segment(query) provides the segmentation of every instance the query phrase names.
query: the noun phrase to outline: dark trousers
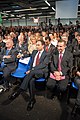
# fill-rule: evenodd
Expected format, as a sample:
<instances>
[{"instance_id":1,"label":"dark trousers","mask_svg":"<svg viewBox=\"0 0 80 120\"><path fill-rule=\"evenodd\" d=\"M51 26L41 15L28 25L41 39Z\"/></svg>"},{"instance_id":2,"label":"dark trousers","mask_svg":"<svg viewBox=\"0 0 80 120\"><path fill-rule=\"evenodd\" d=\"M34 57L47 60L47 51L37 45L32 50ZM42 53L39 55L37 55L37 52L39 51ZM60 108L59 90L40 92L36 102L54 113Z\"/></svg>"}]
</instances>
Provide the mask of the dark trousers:
<instances>
[{"instance_id":1,"label":"dark trousers","mask_svg":"<svg viewBox=\"0 0 80 120\"><path fill-rule=\"evenodd\" d=\"M2 70L3 74L2 79L3 77L2 81L4 82L4 86L7 87L9 86L9 82L11 73L11 70L6 67L5 66Z\"/></svg>"},{"instance_id":2,"label":"dark trousers","mask_svg":"<svg viewBox=\"0 0 80 120\"><path fill-rule=\"evenodd\" d=\"M76 100L76 104L79 105L80 105L80 77L77 76L77 78L76 76L74 81L75 83L78 87L78 92Z\"/></svg>"},{"instance_id":3,"label":"dark trousers","mask_svg":"<svg viewBox=\"0 0 80 120\"><path fill-rule=\"evenodd\" d=\"M68 83L68 78L67 78L63 80L58 81L51 78L49 78L47 82L47 87L50 89L54 89L57 84L59 90L61 91L65 91L67 87Z\"/></svg>"},{"instance_id":4,"label":"dark trousers","mask_svg":"<svg viewBox=\"0 0 80 120\"><path fill-rule=\"evenodd\" d=\"M27 88L29 88L30 98L33 99L35 95L35 80L39 78L44 77L42 70L37 70L39 71L35 70L33 70L27 75L26 76L23 81L20 87L22 90L27 90Z\"/></svg>"}]
</instances>

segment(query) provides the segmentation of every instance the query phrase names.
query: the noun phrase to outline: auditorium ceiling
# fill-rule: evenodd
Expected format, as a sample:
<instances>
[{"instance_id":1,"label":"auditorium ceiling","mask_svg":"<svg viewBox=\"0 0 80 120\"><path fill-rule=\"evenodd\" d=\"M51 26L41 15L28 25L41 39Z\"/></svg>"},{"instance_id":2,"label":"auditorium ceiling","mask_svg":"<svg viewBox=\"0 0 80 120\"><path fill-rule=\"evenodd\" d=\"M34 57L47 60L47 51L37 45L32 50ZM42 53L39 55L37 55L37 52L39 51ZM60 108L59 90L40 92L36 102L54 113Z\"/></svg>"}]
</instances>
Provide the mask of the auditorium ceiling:
<instances>
[{"instance_id":1,"label":"auditorium ceiling","mask_svg":"<svg viewBox=\"0 0 80 120\"><path fill-rule=\"evenodd\" d=\"M62 0L12 0L14 1L10 0L0 0L0 12L2 16L3 19L18 18L20 19L21 18L37 17L48 17L53 16L53 17L55 16L56 8L56 1L64 1ZM77 15L77 17L80 17L80 0L79 1Z\"/></svg>"}]
</instances>

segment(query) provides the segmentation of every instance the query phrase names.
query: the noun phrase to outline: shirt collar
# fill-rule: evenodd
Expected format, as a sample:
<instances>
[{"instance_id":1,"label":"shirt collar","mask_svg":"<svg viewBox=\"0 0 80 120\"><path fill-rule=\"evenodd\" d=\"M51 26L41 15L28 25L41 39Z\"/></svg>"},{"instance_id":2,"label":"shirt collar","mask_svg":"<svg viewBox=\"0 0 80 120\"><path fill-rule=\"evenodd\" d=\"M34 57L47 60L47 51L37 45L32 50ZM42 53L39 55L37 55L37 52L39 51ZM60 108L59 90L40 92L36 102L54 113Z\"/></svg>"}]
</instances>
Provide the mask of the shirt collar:
<instances>
[{"instance_id":1,"label":"shirt collar","mask_svg":"<svg viewBox=\"0 0 80 120\"><path fill-rule=\"evenodd\" d=\"M62 52L63 55L65 51L65 48ZM60 55L60 52L59 53Z\"/></svg>"},{"instance_id":2,"label":"shirt collar","mask_svg":"<svg viewBox=\"0 0 80 120\"><path fill-rule=\"evenodd\" d=\"M38 51L38 54L40 52L41 53L45 50L40 50L42 51Z\"/></svg>"}]
</instances>

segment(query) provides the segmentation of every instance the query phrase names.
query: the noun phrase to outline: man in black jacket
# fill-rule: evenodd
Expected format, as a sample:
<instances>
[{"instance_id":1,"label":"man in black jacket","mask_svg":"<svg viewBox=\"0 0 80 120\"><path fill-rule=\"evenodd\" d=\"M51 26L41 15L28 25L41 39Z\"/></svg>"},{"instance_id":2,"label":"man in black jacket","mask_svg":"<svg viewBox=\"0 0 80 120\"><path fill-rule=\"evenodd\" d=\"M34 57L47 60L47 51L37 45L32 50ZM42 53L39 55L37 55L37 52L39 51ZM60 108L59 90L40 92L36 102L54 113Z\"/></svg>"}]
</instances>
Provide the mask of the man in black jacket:
<instances>
[{"instance_id":1,"label":"man in black jacket","mask_svg":"<svg viewBox=\"0 0 80 120\"><path fill-rule=\"evenodd\" d=\"M17 97L21 92L25 90L29 87L30 100L28 105L27 110L31 110L32 109L35 102L36 102L35 97L35 91L34 93L35 89L35 83L36 79L44 77L45 78L49 77L48 76L48 65L49 61L46 51L44 49L44 44L45 44L43 40L38 40L40 41L37 41L36 47L37 45L37 50L34 50L31 56L31 60L32 58L30 65L30 70L29 70L25 73L27 74L22 83L20 87L16 92L12 93L9 97L9 99L13 99Z\"/></svg>"},{"instance_id":2,"label":"man in black jacket","mask_svg":"<svg viewBox=\"0 0 80 120\"><path fill-rule=\"evenodd\" d=\"M72 53L69 53L71 52L67 49L66 48L66 41L65 41L61 39L61 40L58 41L57 47L57 51L54 55L53 53L52 59L50 65L50 73L51 71L50 76L47 82L47 87L51 90L49 91L55 92L53 91L56 85L58 86L58 89L59 93L64 93L67 87L69 78L69 72L73 65L73 57Z\"/></svg>"},{"instance_id":3,"label":"man in black jacket","mask_svg":"<svg viewBox=\"0 0 80 120\"><path fill-rule=\"evenodd\" d=\"M0 63L1 67L0 68L0 72L3 72L3 76L4 88L6 90L10 88L8 88L9 86L9 78L11 73L16 69L17 65L16 59L17 55L17 51L13 46L13 40L12 39L8 39L6 43L6 46L5 47L1 49L0 56Z\"/></svg>"}]
</instances>

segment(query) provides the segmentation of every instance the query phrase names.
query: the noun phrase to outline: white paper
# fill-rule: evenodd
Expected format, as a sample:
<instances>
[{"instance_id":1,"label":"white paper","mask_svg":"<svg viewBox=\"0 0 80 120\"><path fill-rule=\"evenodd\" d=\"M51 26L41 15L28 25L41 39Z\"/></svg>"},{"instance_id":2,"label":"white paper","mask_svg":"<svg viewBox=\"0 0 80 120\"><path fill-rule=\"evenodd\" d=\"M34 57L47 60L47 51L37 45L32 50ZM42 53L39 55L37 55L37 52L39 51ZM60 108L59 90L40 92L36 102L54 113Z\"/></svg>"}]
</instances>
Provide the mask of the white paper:
<instances>
[{"instance_id":1,"label":"white paper","mask_svg":"<svg viewBox=\"0 0 80 120\"><path fill-rule=\"evenodd\" d=\"M26 58L20 59L19 62L26 64L28 64L30 59L30 57L28 57Z\"/></svg>"}]
</instances>

